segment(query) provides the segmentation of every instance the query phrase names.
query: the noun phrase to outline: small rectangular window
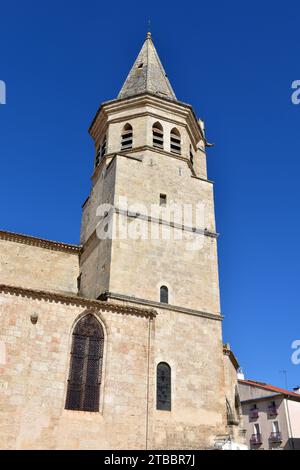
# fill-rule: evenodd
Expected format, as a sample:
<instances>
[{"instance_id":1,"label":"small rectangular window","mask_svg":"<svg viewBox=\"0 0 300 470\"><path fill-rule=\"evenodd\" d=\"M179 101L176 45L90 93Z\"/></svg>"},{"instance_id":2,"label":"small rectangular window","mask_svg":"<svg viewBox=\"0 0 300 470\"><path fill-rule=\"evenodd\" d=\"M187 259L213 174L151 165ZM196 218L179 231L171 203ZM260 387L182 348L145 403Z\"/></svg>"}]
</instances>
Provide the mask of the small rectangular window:
<instances>
[{"instance_id":1,"label":"small rectangular window","mask_svg":"<svg viewBox=\"0 0 300 470\"><path fill-rule=\"evenodd\" d=\"M167 203L167 196L164 194L160 194L160 206L165 207L166 207Z\"/></svg>"}]
</instances>

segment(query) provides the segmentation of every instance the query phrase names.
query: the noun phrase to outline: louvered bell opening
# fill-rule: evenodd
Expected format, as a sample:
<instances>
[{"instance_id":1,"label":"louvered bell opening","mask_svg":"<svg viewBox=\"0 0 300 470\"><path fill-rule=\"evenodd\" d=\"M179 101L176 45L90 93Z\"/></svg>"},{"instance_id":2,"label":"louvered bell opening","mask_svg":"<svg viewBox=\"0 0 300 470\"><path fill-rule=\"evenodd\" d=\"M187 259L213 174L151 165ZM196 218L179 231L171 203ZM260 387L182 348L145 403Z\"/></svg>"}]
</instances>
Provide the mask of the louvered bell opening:
<instances>
[{"instance_id":1,"label":"louvered bell opening","mask_svg":"<svg viewBox=\"0 0 300 470\"><path fill-rule=\"evenodd\" d=\"M157 128L153 128L153 147L159 148L163 149L164 140L163 131Z\"/></svg>"},{"instance_id":2,"label":"louvered bell opening","mask_svg":"<svg viewBox=\"0 0 300 470\"><path fill-rule=\"evenodd\" d=\"M107 145L107 141L106 137L105 137L101 145L98 150L95 162L95 167L97 167L100 163L102 159L106 154Z\"/></svg>"},{"instance_id":3,"label":"louvered bell opening","mask_svg":"<svg viewBox=\"0 0 300 470\"><path fill-rule=\"evenodd\" d=\"M102 144L101 149L101 158L103 158L106 154L107 146L107 142L106 137Z\"/></svg>"},{"instance_id":4,"label":"louvered bell opening","mask_svg":"<svg viewBox=\"0 0 300 470\"><path fill-rule=\"evenodd\" d=\"M99 166L101 158L101 154L100 149L97 153L95 161L95 167Z\"/></svg>"},{"instance_id":5,"label":"louvered bell opening","mask_svg":"<svg viewBox=\"0 0 300 470\"><path fill-rule=\"evenodd\" d=\"M180 137L174 134L171 134L171 151L172 153L181 154L181 141Z\"/></svg>"},{"instance_id":6,"label":"louvered bell opening","mask_svg":"<svg viewBox=\"0 0 300 470\"><path fill-rule=\"evenodd\" d=\"M133 144L133 132L132 130L128 130L122 134L122 140L121 144L122 150L129 149L131 149Z\"/></svg>"}]
</instances>

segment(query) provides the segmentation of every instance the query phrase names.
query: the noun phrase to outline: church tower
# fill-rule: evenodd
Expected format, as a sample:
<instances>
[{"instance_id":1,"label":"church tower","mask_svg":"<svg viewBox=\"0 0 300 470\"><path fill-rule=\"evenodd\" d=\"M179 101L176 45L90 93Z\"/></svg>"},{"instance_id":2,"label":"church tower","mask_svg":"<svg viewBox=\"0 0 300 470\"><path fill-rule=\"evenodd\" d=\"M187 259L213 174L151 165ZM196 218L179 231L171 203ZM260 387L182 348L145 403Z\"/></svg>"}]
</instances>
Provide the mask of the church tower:
<instances>
[{"instance_id":1,"label":"church tower","mask_svg":"<svg viewBox=\"0 0 300 470\"><path fill-rule=\"evenodd\" d=\"M80 259L80 295L87 298L104 300L111 303L121 302L125 305L154 308L157 314L150 331L152 343L149 366L153 373L153 388L158 380L156 369L160 363L168 365L172 371L172 412L155 410L157 397L153 396L153 412L149 421L149 439L152 447L210 447L217 434L224 433L225 406L223 376L221 320L219 296L217 245L214 210L213 183L207 179L206 158L206 141L203 122L197 119L192 107L177 99L157 53L150 32L117 98L101 105L89 129L95 144L95 161L91 193L83 208L81 236L82 251Z\"/></svg>"},{"instance_id":2,"label":"church tower","mask_svg":"<svg viewBox=\"0 0 300 470\"><path fill-rule=\"evenodd\" d=\"M0 449L109 449L113 450L184 449L212 449L227 443L229 437L238 440L241 420L237 388L237 362L229 346L223 349L218 277L217 244L214 210L213 184L206 175L206 149L209 145L205 136L203 122L197 119L192 107L177 99L149 34L117 98L101 105L90 127L90 133L96 146L91 194L83 207L80 245L72 245L4 231L0 231L0 426Z\"/></svg>"},{"instance_id":3,"label":"church tower","mask_svg":"<svg viewBox=\"0 0 300 470\"><path fill-rule=\"evenodd\" d=\"M220 318L217 258L217 239L214 214L213 183L207 179L206 162L206 142L202 122L198 121L191 106L177 100L154 46L150 33L147 38L116 100L105 103L101 106L90 128L90 133L95 143L95 170L92 177L93 187L89 198L84 206L81 236L81 243L84 247L81 259L81 295L96 299L103 295L157 304L160 300L161 287L168 287L168 303L178 307L202 312Z\"/></svg>"}]
</instances>

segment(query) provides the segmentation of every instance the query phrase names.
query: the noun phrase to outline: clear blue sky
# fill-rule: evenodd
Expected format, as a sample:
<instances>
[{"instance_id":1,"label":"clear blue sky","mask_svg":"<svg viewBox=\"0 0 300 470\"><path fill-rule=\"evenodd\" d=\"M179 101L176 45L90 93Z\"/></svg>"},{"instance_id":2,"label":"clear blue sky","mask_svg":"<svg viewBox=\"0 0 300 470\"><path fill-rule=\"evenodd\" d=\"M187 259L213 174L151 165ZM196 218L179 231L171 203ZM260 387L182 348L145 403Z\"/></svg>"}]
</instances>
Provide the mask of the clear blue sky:
<instances>
[{"instance_id":1,"label":"clear blue sky","mask_svg":"<svg viewBox=\"0 0 300 470\"><path fill-rule=\"evenodd\" d=\"M299 210L300 188L300 106L291 105L291 82L300 78L299 46L300 42L300 2L225 1L155 2L104 2L88 0L56 1L1 1L0 56L0 79L7 83L7 106L0 106L0 144L1 166L0 183L1 225L3 229L69 242L78 243L81 206L89 192L93 158L93 145L87 131L99 103L115 98L140 48L146 34L148 18L151 18L154 41L178 98L193 105L198 116L205 119L208 139L217 145L208 152L209 178L215 181L217 227L220 234L219 247L222 310L225 316L224 340L230 342L248 378L260 380L283 386L285 382L280 370L287 369L289 387L300 385L300 366L291 365L291 341L300 338L300 225Z\"/></svg>"}]
</instances>

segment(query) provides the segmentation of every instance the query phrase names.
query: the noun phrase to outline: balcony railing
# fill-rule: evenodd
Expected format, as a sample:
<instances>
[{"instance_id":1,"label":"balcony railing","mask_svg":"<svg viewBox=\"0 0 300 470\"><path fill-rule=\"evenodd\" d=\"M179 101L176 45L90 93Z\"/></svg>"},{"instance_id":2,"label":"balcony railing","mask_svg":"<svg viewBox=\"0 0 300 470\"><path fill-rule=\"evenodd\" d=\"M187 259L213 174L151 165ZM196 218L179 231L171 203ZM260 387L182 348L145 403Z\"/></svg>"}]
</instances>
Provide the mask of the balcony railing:
<instances>
[{"instance_id":1,"label":"balcony railing","mask_svg":"<svg viewBox=\"0 0 300 470\"><path fill-rule=\"evenodd\" d=\"M274 443L281 443L282 441L282 436L281 432L272 432L270 436L270 441Z\"/></svg>"},{"instance_id":2,"label":"balcony railing","mask_svg":"<svg viewBox=\"0 0 300 470\"><path fill-rule=\"evenodd\" d=\"M276 416L278 415L278 411L276 406L275 406L272 405L268 407L268 412L270 416Z\"/></svg>"},{"instance_id":3,"label":"balcony railing","mask_svg":"<svg viewBox=\"0 0 300 470\"><path fill-rule=\"evenodd\" d=\"M261 445L262 443L262 435L260 434L253 434L251 437L250 441L251 445Z\"/></svg>"},{"instance_id":4,"label":"balcony railing","mask_svg":"<svg viewBox=\"0 0 300 470\"><path fill-rule=\"evenodd\" d=\"M259 415L259 411L257 409L253 409L251 410L250 411L250 419L258 419Z\"/></svg>"}]
</instances>

